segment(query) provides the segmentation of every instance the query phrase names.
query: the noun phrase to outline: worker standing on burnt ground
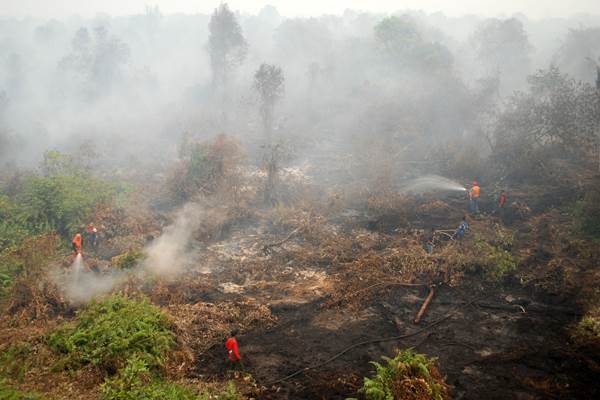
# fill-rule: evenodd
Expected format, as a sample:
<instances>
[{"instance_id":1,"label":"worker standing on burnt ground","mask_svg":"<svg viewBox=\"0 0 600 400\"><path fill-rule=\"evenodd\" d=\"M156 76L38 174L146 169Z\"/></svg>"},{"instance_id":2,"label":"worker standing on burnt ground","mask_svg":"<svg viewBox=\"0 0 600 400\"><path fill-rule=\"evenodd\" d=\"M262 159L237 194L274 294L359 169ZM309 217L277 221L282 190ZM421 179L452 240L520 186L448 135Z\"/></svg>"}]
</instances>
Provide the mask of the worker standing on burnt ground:
<instances>
[{"instance_id":1,"label":"worker standing on burnt ground","mask_svg":"<svg viewBox=\"0 0 600 400\"><path fill-rule=\"evenodd\" d=\"M505 190L502 190L499 195L497 199L497 205L496 210L493 212L496 213L502 218L506 208L507 204L507 195Z\"/></svg>"},{"instance_id":2,"label":"worker standing on burnt ground","mask_svg":"<svg viewBox=\"0 0 600 400\"><path fill-rule=\"evenodd\" d=\"M98 236L98 231L96 227L95 227L93 223L90 223L87 228L87 238L90 248L95 251L97 250Z\"/></svg>"},{"instance_id":3,"label":"worker standing on burnt ground","mask_svg":"<svg viewBox=\"0 0 600 400\"><path fill-rule=\"evenodd\" d=\"M434 246L435 229L433 227L429 230L425 230L423 238L424 244L424 248L428 254L432 254Z\"/></svg>"},{"instance_id":4,"label":"worker standing on burnt ground","mask_svg":"<svg viewBox=\"0 0 600 400\"><path fill-rule=\"evenodd\" d=\"M74 254L73 253L74 258L78 254L82 254L82 237L80 233L77 233L74 237L72 241L72 247Z\"/></svg>"},{"instance_id":5,"label":"worker standing on burnt ground","mask_svg":"<svg viewBox=\"0 0 600 400\"><path fill-rule=\"evenodd\" d=\"M471 214L475 215L479 214L479 202L481 190L479 185L477 181L477 179L474 179L471 189L469 191L469 209Z\"/></svg>"},{"instance_id":6,"label":"worker standing on burnt ground","mask_svg":"<svg viewBox=\"0 0 600 400\"><path fill-rule=\"evenodd\" d=\"M236 337L238 333L238 329L233 329L230 334L229 338L225 342L225 346L227 350L228 354L226 361L229 369L233 369L235 370L239 369L244 370L243 366L239 352L238 345Z\"/></svg>"}]
</instances>

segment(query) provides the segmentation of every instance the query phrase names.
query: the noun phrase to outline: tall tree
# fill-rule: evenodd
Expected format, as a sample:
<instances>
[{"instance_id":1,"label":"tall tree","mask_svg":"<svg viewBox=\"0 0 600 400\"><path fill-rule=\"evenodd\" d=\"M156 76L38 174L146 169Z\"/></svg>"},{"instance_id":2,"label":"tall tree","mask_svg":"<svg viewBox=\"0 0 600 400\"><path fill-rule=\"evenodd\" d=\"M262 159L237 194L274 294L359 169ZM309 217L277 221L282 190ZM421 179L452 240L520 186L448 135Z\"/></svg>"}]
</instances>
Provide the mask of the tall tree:
<instances>
[{"instance_id":1,"label":"tall tree","mask_svg":"<svg viewBox=\"0 0 600 400\"><path fill-rule=\"evenodd\" d=\"M213 84L215 88L219 86L226 87L228 83L230 74L234 68L240 65L246 59L248 45L245 39L241 28L234 14L226 3L221 5L214 11L209 23L209 34L208 49L211 61L211 65L213 76Z\"/></svg>"},{"instance_id":2,"label":"tall tree","mask_svg":"<svg viewBox=\"0 0 600 400\"><path fill-rule=\"evenodd\" d=\"M263 63L256 72L254 76L254 86L260 97L260 112L263 123L264 132L268 142L270 142L272 133L274 110L275 104L282 96L284 92L284 76L281 68L277 66Z\"/></svg>"},{"instance_id":3,"label":"tall tree","mask_svg":"<svg viewBox=\"0 0 600 400\"><path fill-rule=\"evenodd\" d=\"M524 78L529 73L531 46L526 32L521 21L515 18L505 19L488 19L478 26L470 40L475 52L485 71L485 76L492 76L500 73L501 86L510 91L520 87L524 82Z\"/></svg>"},{"instance_id":4,"label":"tall tree","mask_svg":"<svg viewBox=\"0 0 600 400\"><path fill-rule=\"evenodd\" d=\"M595 77L595 60L600 60L600 27L588 28L570 29L565 38L563 43L555 55L555 59L561 69L578 79L592 83Z\"/></svg>"},{"instance_id":5,"label":"tall tree","mask_svg":"<svg viewBox=\"0 0 600 400\"><path fill-rule=\"evenodd\" d=\"M127 44L123 42L117 37L109 35L107 29L103 26L99 26L93 29L93 35L84 27L80 28L76 33L73 39L71 52L60 61L59 66L62 70L72 74L80 80L81 90L87 97L94 98L101 94L108 92L114 84L118 82L123 76L123 68L130 59L130 50Z\"/></svg>"},{"instance_id":6,"label":"tall tree","mask_svg":"<svg viewBox=\"0 0 600 400\"><path fill-rule=\"evenodd\" d=\"M423 37L416 23L411 17L407 16L398 17L394 16L385 18L374 27L374 33L375 39L384 57L389 60L392 64L402 68L412 68L420 71L433 72L447 72L451 70L453 59L452 55L448 49L443 45L439 43L430 41Z\"/></svg>"}]
</instances>

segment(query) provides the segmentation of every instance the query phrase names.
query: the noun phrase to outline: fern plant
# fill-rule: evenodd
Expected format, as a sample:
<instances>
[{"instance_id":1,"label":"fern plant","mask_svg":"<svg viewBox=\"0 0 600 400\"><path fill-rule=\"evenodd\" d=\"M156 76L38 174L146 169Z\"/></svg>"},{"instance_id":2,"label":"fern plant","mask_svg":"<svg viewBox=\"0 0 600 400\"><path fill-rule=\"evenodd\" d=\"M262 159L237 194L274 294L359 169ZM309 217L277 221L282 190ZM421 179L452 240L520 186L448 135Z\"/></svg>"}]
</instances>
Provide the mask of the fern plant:
<instances>
[{"instance_id":1,"label":"fern plant","mask_svg":"<svg viewBox=\"0 0 600 400\"><path fill-rule=\"evenodd\" d=\"M112 373L123 367L128 359L135 355L141 358L151 369L162 365L165 353L175 344L174 335L171 330L171 326L164 313L157 307L145 300L135 300L119 295L113 295L100 302L92 302L87 309L78 315L76 326L68 326L58 330L50 336L49 343L52 347L67 356L72 366L89 363L106 371Z\"/></svg>"},{"instance_id":2,"label":"fern plant","mask_svg":"<svg viewBox=\"0 0 600 400\"><path fill-rule=\"evenodd\" d=\"M435 367L435 359L430 359L426 355L414 353L411 348L398 353L394 358L382 357L383 363L372 361L371 363L375 368L375 374L371 377L364 377L363 387L359 391L368 400L397 400L406 398L407 388L416 388L429 399L436 400L443 400L447 398L447 387Z\"/></svg>"}]
</instances>

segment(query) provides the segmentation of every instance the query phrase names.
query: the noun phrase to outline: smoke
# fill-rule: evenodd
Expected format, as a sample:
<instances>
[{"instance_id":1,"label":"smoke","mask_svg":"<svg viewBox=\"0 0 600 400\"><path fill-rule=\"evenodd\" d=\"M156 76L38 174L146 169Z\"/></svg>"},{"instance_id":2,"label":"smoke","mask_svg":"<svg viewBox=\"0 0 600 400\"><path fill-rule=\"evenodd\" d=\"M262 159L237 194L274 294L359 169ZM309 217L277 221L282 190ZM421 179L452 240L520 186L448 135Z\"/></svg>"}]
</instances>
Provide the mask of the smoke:
<instances>
[{"instance_id":1,"label":"smoke","mask_svg":"<svg viewBox=\"0 0 600 400\"><path fill-rule=\"evenodd\" d=\"M206 213L203 206L197 203L188 203L179 210L176 214L175 220L173 224L165 228L162 235L151 243L146 249L147 258L142 265L143 270L162 277L169 278L173 278L183 270L186 264L190 262L190 255L188 249L194 233L201 225L205 221Z\"/></svg>"},{"instance_id":2,"label":"smoke","mask_svg":"<svg viewBox=\"0 0 600 400\"><path fill-rule=\"evenodd\" d=\"M429 192L444 191L455 191L459 192L466 191L466 188L454 181L437 175L429 175L417 178L409 182L401 188L401 192L410 192L416 194L420 194Z\"/></svg>"},{"instance_id":3,"label":"smoke","mask_svg":"<svg viewBox=\"0 0 600 400\"><path fill-rule=\"evenodd\" d=\"M86 266L81 254L78 254L71 266L69 273L63 276L56 274L53 277L54 282L63 289L64 294L69 301L76 304L86 303L93 298L107 293L126 280L125 274L120 271L113 271L109 274L105 275L89 270Z\"/></svg>"},{"instance_id":4,"label":"smoke","mask_svg":"<svg viewBox=\"0 0 600 400\"><path fill-rule=\"evenodd\" d=\"M208 214L205 207L198 203L188 203L175 213L174 222L165 228L162 235L149 244L144 251L147 255L146 259L132 271L126 271L114 269L104 273L96 272L88 269L81 254L76 256L67 274L62 274L56 270L52 277L55 284L60 287L68 300L76 304L86 303L95 297L106 294L123 284L132 276L143 279L147 279L151 276L157 276L164 279L176 279L185 268L194 259L190 247L194 233L204 224L208 222Z\"/></svg>"}]
</instances>

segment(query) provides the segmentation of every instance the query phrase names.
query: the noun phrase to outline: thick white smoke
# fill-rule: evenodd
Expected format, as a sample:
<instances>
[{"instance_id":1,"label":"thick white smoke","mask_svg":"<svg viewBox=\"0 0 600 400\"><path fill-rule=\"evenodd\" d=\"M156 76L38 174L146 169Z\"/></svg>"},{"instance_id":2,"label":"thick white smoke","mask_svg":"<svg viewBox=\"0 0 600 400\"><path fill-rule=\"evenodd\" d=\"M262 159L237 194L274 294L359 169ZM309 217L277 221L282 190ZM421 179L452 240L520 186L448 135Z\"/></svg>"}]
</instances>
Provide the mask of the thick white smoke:
<instances>
[{"instance_id":1,"label":"thick white smoke","mask_svg":"<svg viewBox=\"0 0 600 400\"><path fill-rule=\"evenodd\" d=\"M187 250L192 239L194 233L201 225L204 221L206 213L203 207L197 203L188 203L177 212L174 223L164 229L162 235L153 241L145 250L147 257L142 265L143 270L147 271L165 278L174 278L182 271L186 263L190 261L190 255Z\"/></svg>"}]
</instances>

